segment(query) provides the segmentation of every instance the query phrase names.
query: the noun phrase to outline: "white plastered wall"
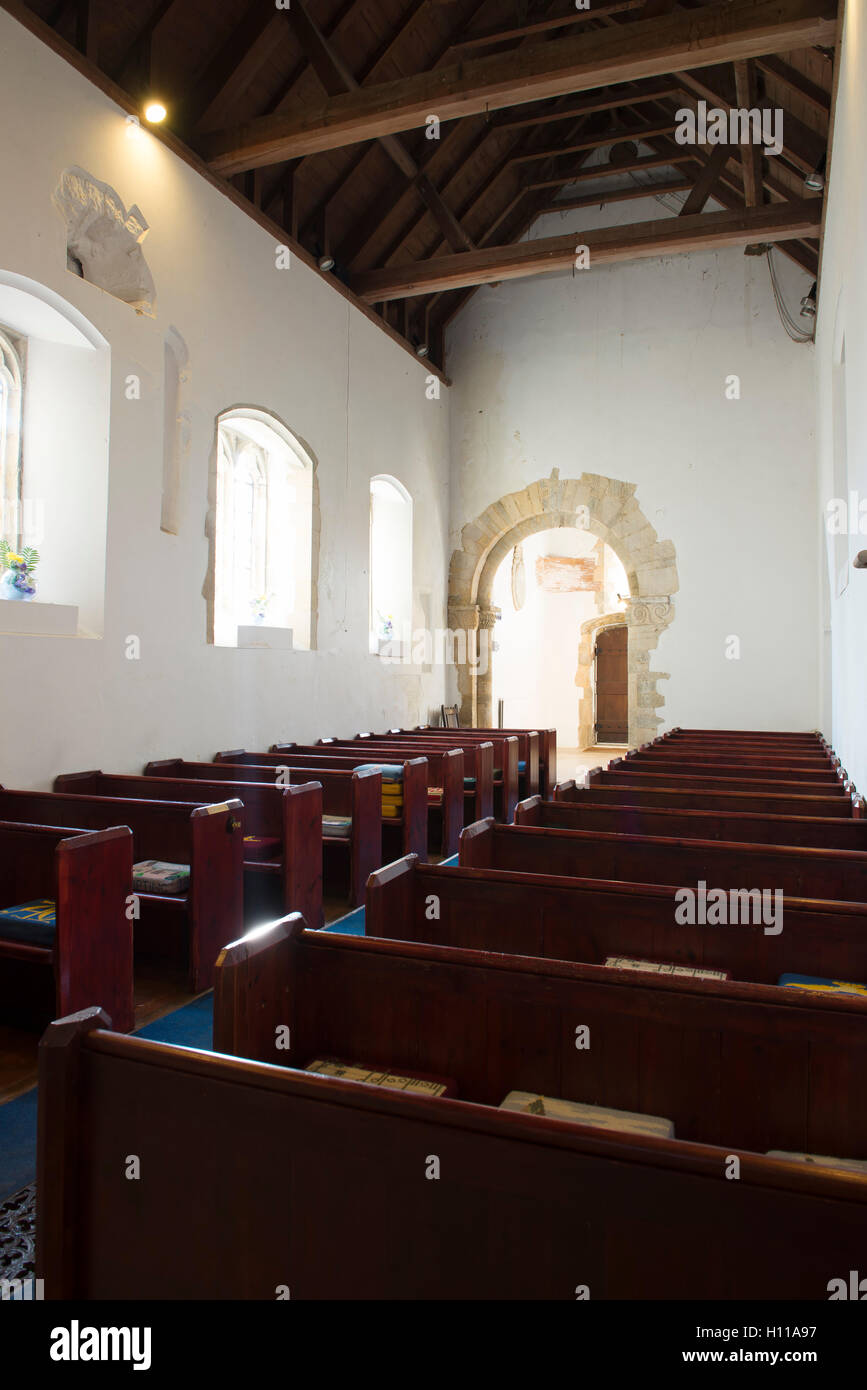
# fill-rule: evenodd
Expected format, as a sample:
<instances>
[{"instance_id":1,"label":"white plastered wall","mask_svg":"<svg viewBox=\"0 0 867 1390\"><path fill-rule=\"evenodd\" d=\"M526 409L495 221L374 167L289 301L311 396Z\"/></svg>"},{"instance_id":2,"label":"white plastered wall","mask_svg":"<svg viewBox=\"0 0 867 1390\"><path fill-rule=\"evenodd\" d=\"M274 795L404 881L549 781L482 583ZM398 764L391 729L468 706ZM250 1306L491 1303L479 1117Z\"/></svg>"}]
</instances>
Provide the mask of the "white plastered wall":
<instances>
[{"instance_id":1,"label":"white plastered wall","mask_svg":"<svg viewBox=\"0 0 867 1390\"><path fill-rule=\"evenodd\" d=\"M0 267L49 287L80 311L107 341L111 352L110 449L104 634L102 638L1 637L3 667L15 675L0 686L0 779L8 786L44 786L56 772L80 769L137 770L148 757L210 757L216 749L415 723L443 701L443 670L387 665L368 653L368 547L369 477L385 472L398 477L414 497L414 584L417 614L444 626L448 519L448 391L435 401L426 396L426 371L314 272L295 259L288 270L276 269L275 240L146 131L131 133L123 111L6 14L0 11L0 124L16 136L5 143L0 223ZM307 652L220 649L206 641L208 467L217 413L238 402L262 406L280 416L316 457L321 511L317 651ZM76 164L115 189L127 207L137 203L151 227L142 247L156 285L156 315L151 319L67 271L64 226L50 199L64 169ZM171 328L181 335L189 354L183 404L190 418L177 505L178 535L160 531L164 442L164 341ZM132 374L141 381L141 399L128 399L125 383ZM140 660L127 660L128 636L140 638Z\"/></svg>"}]
</instances>

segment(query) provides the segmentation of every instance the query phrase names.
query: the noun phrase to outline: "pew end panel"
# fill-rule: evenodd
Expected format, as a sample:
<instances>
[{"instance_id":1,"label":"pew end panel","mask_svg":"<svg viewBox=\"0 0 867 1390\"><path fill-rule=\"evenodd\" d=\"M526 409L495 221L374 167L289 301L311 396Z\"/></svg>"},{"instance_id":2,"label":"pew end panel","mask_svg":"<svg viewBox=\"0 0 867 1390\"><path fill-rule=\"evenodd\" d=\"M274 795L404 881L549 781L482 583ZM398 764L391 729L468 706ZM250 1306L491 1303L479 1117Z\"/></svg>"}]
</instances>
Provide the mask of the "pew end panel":
<instances>
[{"instance_id":1,"label":"pew end panel","mask_svg":"<svg viewBox=\"0 0 867 1390\"><path fill-rule=\"evenodd\" d=\"M296 944L307 923L299 912L293 912L280 919L263 926L224 946L220 952L215 973L213 1027L213 1051L231 1056L251 1058L287 1066L296 1064L292 1046L291 992L294 975L293 962ZM266 997L268 1008L261 1006Z\"/></svg>"},{"instance_id":2,"label":"pew end panel","mask_svg":"<svg viewBox=\"0 0 867 1390\"><path fill-rule=\"evenodd\" d=\"M464 775L465 761L463 751L458 748L445 750L441 759L443 792L442 811L442 831L441 850L443 857L448 858L458 853L459 840L464 821Z\"/></svg>"},{"instance_id":3,"label":"pew end panel","mask_svg":"<svg viewBox=\"0 0 867 1390\"><path fill-rule=\"evenodd\" d=\"M245 809L240 799L229 799L225 803L196 807L192 813L190 823L192 845L189 898L190 914L193 925L190 944L190 980L193 991L197 993L208 989L213 985L215 964L221 949L242 927L244 906L243 850L245 821Z\"/></svg>"},{"instance_id":4,"label":"pew end panel","mask_svg":"<svg viewBox=\"0 0 867 1390\"><path fill-rule=\"evenodd\" d=\"M55 970L58 1018L88 1007L86 1000L99 997L118 1032L130 1032L134 1025L133 952L133 919L127 917L127 905L132 892L133 836L128 827L115 827L66 839L57 847L57 862Z\"/></svg>"},{"instance_id":5,"label":"pew end panel","mask_svg":"<svg viewBox=\"0 0 867 1390\"><path fill-rule=\"evenodd\" d=\"M428 854L428 762L426 757L416 757L403 761L403 820L402 849L404 854L414 854L423 862L427 860Z\"/></svg>"},{"instance_id":6,"label":"pew end panel","mask_svg":"<svg viewBox=\"0 0 867 1390\"><path fill-rule=\"evenodd\" d=\"M366 890L365 915L365 935L387 938L401 938L403 925L413 921L414 885L418 858L414 855L408 855L375 871L368 880Z\"/></svg>"},{"instance_id":7,"label":"pew end panel","mask_svg":"<svg viewBox=\"0 0 867 1390\"><path fill-rule=\"evenodd\" d=\"M494 830L496 823L492 816L464 828L460 836L459 851L459 866L470 868L494 868Z\"/></svg>"},{"instance_id":8,"label":"pew end panel","mask_svg":"<svg viewBox=\"0 0 867 1390\"><path fill-rule=\"evenodd\" d=\"M314 781L286 787L283 791L283 852L282 867L284 908L288 911L300 913L311 927L324 926L322 832L323 796L321 782Z\"/></svg>"},{"instance_id":9,"label":"pew end panel","mask_svg":"<svg viewBox=\"0 0 867 1390\"><path fill-rule=\"evenodd\" d=\"M521 801L516 808L515 819L515 825L535 825L544 823L542 811L543 803L539 795Z\"/></svg>"},{"instance_id":10,"label":"pew end panel","mask_svg":"<svg viewBox=\"0 0 867 1390\"><path fill-rule=\"evenodd\" d=\"M350 873L350 904L355 909L363 904L367 880L372 872L382 864L381 773L371 770L355 770L352 775L351 784L353 833Z\"/></svg>"},{"instance_id":11,"label":"pew end panel","mask_svg":"<svg viewBox=\"0 0 867 1390\"><path fill-rule=\"evenodd\" d=\"M159 777L177 777L182 775L180 771L183 761L180 757L165 759L151 760L145 765L143 775Z\"/></svg>"}]
</instances>

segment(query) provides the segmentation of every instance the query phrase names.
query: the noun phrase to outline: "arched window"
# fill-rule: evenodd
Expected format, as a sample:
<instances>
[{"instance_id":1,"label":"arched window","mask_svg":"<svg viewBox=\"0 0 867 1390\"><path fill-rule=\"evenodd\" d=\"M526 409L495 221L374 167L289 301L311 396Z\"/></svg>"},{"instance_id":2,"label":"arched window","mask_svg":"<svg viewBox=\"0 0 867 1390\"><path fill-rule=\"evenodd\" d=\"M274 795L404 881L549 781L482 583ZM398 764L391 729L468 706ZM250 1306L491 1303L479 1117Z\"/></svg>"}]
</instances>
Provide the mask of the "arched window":
<instances>
[{"instance_id":1,"label":"arched window","mask_svg":"<svg viewBox=\"0 0 867 1390\"><path fill-rule=\"evenodd\" d=\"M370 604L369 613L370 651L376 653L394 649L396 644L409 644L412 640L412 608L413 600L412 577L412 499L406 489L393 477L379 475L370 480Z\"/></svg>"},{"instance_id":2,"label":"arched window","mask_svg":"<svg viewBox=\"0 0 867 1390\"><path fill-rule=\"evenodd\" d=\"M20 543L22 484L21 448L24 365L24 340L0 325L0 486L2 490L0 497L2 524L0 534L14 548Z\"/></svg>"},{"instance_id":3,"label":"arched window","mask_svg":"<svg viewBox=\"0 0 867 1390\"><path fill-rule=\"evenodd\" d=\"M313 461L299 442L273 414L255 408L242 407L223 412L217 420L217 490L215 543L214 642L221 645L238 645L238 628L262 623L272 628L291 629L294 648L309 649L311 640Z\"/></svg>"}]
</instances>

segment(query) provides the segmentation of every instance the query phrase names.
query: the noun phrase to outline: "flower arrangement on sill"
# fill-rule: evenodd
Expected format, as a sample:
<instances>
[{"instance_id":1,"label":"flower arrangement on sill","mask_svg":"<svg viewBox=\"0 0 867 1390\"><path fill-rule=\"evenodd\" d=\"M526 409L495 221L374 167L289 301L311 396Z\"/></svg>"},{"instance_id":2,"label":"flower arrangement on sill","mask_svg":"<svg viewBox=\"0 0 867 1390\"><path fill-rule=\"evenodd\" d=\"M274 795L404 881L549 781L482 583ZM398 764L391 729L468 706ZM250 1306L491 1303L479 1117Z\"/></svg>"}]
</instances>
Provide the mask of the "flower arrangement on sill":
<instances>
[{"instance_id":1,"label":"flower arrangement on sill","mask_svg":"<svg viewBox=\"0 0 867 1390\"><path fill-rule=\"evenodd\" d=\"M253 616L253 620L256 625L260 625L264 623L270 603L275 596L272 592L268 592L259 596L251 598L249 602L251 611Z\"/></svg>"},{"instance_id":2,"label":"flower arrangement on sill","mask_svg":"<svg viewBox=\"0 0 867 1390\"><path fill-rule=\"evenodd\" d=\"M0 599L19 601L31 601L35 595L34 571L39 560L39 552L33 547L24 547L20 553L13 550L4 538L0 543L0 564L4 568L0 580Z\"/></svg>"}]
</instances>

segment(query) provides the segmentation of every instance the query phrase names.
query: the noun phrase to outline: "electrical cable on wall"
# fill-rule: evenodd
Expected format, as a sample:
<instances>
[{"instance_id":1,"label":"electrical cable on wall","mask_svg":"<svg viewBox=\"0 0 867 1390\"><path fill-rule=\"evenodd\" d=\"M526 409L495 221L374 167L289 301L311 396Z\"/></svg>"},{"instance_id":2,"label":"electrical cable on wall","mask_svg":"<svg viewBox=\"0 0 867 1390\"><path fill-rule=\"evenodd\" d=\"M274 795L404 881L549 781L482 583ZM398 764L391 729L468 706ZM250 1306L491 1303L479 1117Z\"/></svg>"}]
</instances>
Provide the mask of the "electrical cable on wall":
<instances>
[{"instance_id":1,"label":"electrical cable on wall","mask_svg":"<svg viewBox=\"0 0 867 1390\"><path fill-rule=\"evenodd\" d=\"M801 343L813 342L815 338L815 323L812 331L808 332L796 322L785 303L779 283L774 254L775 247L767 246L767 259L774 296L780 317L788 335L793 341Z\"/></svg>"}]
</instances>

